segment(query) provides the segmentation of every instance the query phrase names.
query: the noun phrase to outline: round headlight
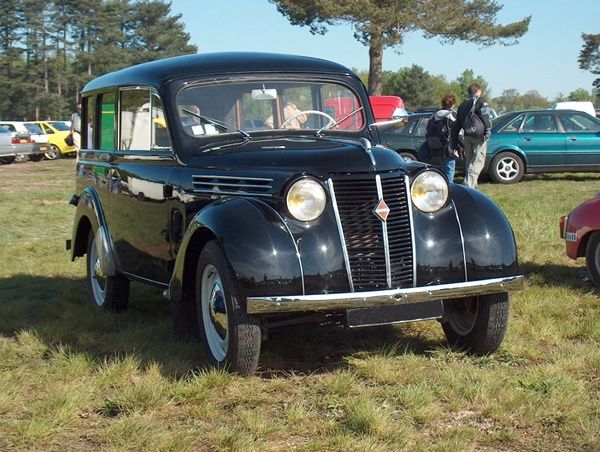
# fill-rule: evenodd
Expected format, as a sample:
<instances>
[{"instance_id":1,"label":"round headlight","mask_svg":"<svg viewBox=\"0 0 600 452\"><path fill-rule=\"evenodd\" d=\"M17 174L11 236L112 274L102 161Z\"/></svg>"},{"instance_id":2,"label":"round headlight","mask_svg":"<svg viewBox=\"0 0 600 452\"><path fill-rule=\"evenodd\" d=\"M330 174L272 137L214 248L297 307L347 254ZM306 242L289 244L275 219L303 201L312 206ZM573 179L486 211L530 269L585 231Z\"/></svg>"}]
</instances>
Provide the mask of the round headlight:
<instances>
[{"instance_id":1,"label":"round headlight","mask_svg":"<svg viewBox=\"0 0 600 452\"><path fill-rule=\"evenodd\" d=\"M449 191L447 183L443 176L436 172L432 171L425 171L417 176L413 182L411 188L411 196L413 204L421 211L429 213L439 210L447 201Z\"/></svg>"},{"instance_id":2,"label":"round headlight","mask_svg":"<svg viewBox=\"0 0 600 452\"><path fill-rule=\"evenodd\" d=\"M326 195L324 189L316 180L307 178L295 182L289 189L286 196L287 208L291 215L298 220L303 221L312 221L319 217L324 211L326 204Z\"/></svg>"}]
</instances>

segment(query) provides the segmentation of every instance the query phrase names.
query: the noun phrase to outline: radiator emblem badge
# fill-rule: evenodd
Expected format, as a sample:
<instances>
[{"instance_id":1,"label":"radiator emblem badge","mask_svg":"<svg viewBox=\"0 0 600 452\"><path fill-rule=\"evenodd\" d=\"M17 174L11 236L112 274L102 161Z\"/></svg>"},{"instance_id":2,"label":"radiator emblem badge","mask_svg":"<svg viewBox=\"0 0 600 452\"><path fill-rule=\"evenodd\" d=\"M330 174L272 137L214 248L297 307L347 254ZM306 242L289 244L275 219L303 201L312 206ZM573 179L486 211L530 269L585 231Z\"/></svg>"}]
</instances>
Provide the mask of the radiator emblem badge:
<instances>
[{"instance_id":1,"label":"radiator emblem badge","mask_svg":"<svg viewBox=\"0 0 600 452\"><path fill-rule=\"evenodd\" d=\"M388 206L383 199L381 199L376 206L373 211L373 212L377 217L383 221L387 221L386 220L390 212L390 210Z\"/></svg>"}]
</instances>

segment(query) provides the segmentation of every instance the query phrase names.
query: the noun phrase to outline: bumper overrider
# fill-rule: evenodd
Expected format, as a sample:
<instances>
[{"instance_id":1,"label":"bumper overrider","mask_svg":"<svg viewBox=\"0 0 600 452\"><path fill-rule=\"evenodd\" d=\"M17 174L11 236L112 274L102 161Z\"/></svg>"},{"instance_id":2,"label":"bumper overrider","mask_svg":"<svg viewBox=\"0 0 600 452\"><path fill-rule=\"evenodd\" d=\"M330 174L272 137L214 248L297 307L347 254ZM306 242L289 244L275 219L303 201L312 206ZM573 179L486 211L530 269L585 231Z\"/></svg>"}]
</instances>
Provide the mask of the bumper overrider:
<instances>
[{"instance_id":1,"label":"bumper overrider","mask_svg":"<svg viewBox=\"0 0 600 452\"><path fill-rule=\"evenodd\" d=\"M252 314L267 314L288 313L308 311L336 311L348 309L405 305L417 303L499 293L520 290L524 288L524 275L506 277L422 287L347 293L288 296L247 297L247 313Z\"/></svg>"}]
</instances>

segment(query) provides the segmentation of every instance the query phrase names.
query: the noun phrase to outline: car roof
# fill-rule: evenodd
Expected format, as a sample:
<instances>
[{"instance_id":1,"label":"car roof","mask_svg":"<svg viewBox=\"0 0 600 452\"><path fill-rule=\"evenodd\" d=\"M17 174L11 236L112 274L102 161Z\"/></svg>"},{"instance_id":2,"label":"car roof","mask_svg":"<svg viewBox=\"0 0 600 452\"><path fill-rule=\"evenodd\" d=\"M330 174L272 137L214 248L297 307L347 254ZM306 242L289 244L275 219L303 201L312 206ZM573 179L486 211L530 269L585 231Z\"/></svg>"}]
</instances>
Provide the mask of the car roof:
<instances>
[{"instance_id":1,"label":"car roof","mask_svg":"<svg viewBox=\"0 0 600 452\"><path fill-rule=\"evenodd\" d=\"M158 87L172 80L190 77L238 73L318 73L341 74L356 76L347 68L339 64L329 61L310 57L269 53L245 52L225 52L187 55L163 59L141 64L103 75L91 81L83 88L82 92L86 92L116 86L121 86L141 84Z\"/></svg>"},{"instance_id":2,"label":"car roof","mask_svg":"<svg viewBox=\"0 0 600 452\"><path fill-rule=\"evenodd\" d=\"M504 113L504 115L515 114L513 115L524 113L562 113L566 112L571 113L585 113L580 110L568 109L526 109L524 110L517 110Z\"/></svg>"}]
</instances>

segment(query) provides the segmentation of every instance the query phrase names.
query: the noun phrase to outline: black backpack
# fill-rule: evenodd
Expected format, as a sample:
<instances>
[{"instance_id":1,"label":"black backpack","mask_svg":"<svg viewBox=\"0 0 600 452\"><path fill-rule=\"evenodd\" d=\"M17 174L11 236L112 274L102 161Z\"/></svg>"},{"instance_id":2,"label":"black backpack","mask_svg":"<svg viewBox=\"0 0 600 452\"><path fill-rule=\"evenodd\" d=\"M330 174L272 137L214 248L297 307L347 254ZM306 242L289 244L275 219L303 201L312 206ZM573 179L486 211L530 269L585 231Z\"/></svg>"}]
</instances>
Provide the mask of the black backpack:
<instances>
[{"instance_id":1,"label":"black backpack","mask_svg":"<svg viewBox=\"0 0 600 452\"><path fill-rule=\"evenodd\" d=\"M465 119L463 128L465 136L480 138L484 136L485 131L485 127L483 121L475 111L476 100L474 100L473 104L468 114Z\"/></svg>"},{"instance_id":2,"label":"black backpack","mask_svg":"<svg viewBox=\"0 0 600 452\"><path fill-rule=\"evenodd\" d=\"M438 118L434 115L428 120L426 131L426 139L427 145L432 152L441 151L446 149L449 143L450 127L449 121L447 117Z\"/></svg>"}]
</instances>

